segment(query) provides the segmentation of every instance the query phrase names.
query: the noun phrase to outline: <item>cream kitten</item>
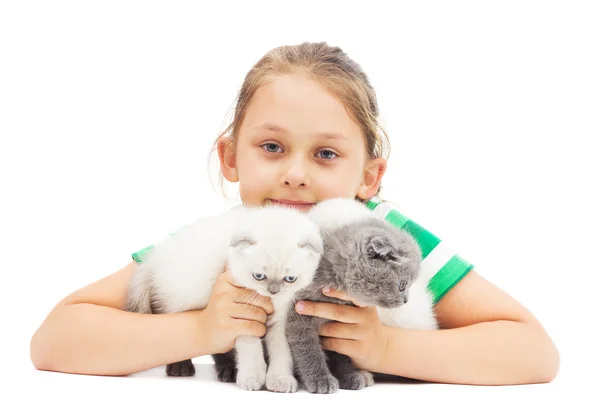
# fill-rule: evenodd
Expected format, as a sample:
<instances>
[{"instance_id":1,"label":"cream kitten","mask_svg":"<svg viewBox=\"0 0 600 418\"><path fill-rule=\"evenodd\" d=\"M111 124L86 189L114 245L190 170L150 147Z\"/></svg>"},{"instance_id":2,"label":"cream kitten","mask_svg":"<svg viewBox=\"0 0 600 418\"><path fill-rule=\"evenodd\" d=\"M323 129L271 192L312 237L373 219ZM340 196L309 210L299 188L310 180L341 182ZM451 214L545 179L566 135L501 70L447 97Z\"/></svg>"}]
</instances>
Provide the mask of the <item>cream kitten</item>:
<instances>
[{"instance_id":1,"label":"cream kitten","mask_svg":"<svg viewBox=\"0 0 600 418\"><path fill-rule=\"evenodd\" d=\"M285 315L293 304L293 294L311 283L323 250L319 228L304 214L293 209L275 206L256 208L239 206L220 214L200 219L157 244L144 262L140 264L129 285L124 310L145 313L171 313L206 308L214 283L227 264L239 284L271 299L275 310L267 321L267 332L264 339L269 360L268 371L261 339L253 336L237 337L235 349L228 353L213 355L218 378L222 381L236 381L241 388L248 390L260 390L265 383L270 391L288 392L297 391L297 382L294 377L291 353L285 337ZM168 375L192 375L196 372L190 359L165 366Z\"/></svg>"}]
</instances>

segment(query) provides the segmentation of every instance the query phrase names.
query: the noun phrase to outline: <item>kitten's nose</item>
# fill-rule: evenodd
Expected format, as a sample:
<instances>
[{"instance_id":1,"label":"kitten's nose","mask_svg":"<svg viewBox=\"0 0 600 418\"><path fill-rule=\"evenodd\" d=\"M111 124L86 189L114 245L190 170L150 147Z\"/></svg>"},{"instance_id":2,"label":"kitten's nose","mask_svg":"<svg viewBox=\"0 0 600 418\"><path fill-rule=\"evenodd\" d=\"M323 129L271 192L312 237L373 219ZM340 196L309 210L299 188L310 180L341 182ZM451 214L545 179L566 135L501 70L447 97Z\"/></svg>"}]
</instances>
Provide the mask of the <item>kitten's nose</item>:
<instances>
[{"instance_id":1,"label":"kitten's nose","mask_svg":"<svg viewBox=\"0 0 600 418\"><path fill-rule=\"evenodd\" d=\"M279 284L275 283L270 283L268 287L268 291L272 294L275 294L279 292L280 288Z\"/></svg>"},{"instance_id":2,"label":"kitten's nose","mask_svg":"<svg viewBox=\"0 0 600 418\"><path fill-rule=\"evenodd\" d=\"M408 298L407 295L404 295L404 299L402 300L404 300L404 304L406 304L408 302Z\"/></svg>"}]
</instances>

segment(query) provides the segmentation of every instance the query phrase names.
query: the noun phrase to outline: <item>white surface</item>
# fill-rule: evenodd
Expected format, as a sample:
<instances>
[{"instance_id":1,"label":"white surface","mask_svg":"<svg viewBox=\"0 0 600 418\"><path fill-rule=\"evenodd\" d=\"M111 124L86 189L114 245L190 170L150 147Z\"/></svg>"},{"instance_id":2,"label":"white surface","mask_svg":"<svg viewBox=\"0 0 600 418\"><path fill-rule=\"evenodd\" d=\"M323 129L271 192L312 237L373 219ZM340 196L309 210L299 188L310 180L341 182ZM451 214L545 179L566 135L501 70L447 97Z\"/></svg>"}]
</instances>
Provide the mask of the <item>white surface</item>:
<instances>
[{"instance_id":1,"label":"white surface","mask_svg":"<svg viewBox=\"0 0 600 418\"><path fill-rule=\"evenodd\" d=\"M598 409L590 398L595 390L589 383L571 381L564 377L546 385L506 386L493 387L448 385L416 382L398 378L379 382L374 386L358 391L342 391L327 395L312 394L302 390L292 394L271 393L267 391L249 392L241 390L233 383L217 383L210 361L202 358L196 361L197 376L189 378L171 378L164 376L164 369L154 369L124 378L71 375L26 371L17 379L24 385L18 387L16 397L9 397L9 405L14 404L23 412L61 412L61 416L73 417L134 416L208 416L207 408L211 410L210 416L248 416L252 417L279 416L303 417L308 416L372 416L376 415L434 417L532 417L553 415L565 416L597 417Z\"/></svg>"},{"instance_id":2,"label":"white surface","mask_svg":"<svg viewBox=\"0 0 600 418\"><path fill-rule=\"evenodd\" d=\"M127 416L206 415L206 405L218 407L215 416L236 410L258 416L273 408L286 415L382 411L394 415L527 416L550 411L576 413L581 407L593 408L597 387L599 254L598 153L600 103L599 16L596 2L413 2L392 7L375 1L357 3L303 2L294 7L277 3L220 4L127 2L3 2L0 6L0 141L2 303L0 308L3 366L0 408L19 408L6 416L65 411L61 416ZM478 387L431 384L386 383L358 392L342 392L332 395L248 393L214 382L209 359L201 358L197 378L168 380L158 368L126 379L68 375L34 371L29 359L29 339L53 305L68 293L129 263L131 254L202 215L226 206L208 181L206 159L212 141L226 124L237 89L250 66L272 46L321 39L340 46L361 64L373 81L393 146L383 196L402 206L415 220L453 245L479 272L521 301L541 319L560 349L562 361L559 377L548 386Z\"/></svg>"}]
</instances>

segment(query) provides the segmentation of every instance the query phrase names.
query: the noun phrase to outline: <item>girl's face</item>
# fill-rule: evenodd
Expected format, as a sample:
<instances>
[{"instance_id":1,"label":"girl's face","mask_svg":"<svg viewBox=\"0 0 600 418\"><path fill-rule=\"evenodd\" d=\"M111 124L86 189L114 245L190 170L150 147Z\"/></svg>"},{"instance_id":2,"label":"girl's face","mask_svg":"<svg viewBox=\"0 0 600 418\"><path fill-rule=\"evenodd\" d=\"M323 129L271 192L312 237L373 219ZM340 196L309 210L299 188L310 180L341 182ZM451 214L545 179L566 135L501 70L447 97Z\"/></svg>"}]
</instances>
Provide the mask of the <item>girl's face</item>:
<instances>
[{"instance_id":1,"label":"girl's face","mask_svg":"<svg viewBox=\"0 0 600 418\"><path fill-rule=\"evenodd\" d=\"M367 199L375 195L386 166L383 158L369 160L361 127L353 121L340 101L314 81L299 75L282 75L274 78L255 92L248 106L246 114L239 131L238 141L235 145L229 138L221 138L218 146L222 173L227 180L239 183L240 196L243 203L252 206L275 204L292 206L302 211L308 211L312 205L328 198L342 197Z\"/></svg>"}]
</instances>

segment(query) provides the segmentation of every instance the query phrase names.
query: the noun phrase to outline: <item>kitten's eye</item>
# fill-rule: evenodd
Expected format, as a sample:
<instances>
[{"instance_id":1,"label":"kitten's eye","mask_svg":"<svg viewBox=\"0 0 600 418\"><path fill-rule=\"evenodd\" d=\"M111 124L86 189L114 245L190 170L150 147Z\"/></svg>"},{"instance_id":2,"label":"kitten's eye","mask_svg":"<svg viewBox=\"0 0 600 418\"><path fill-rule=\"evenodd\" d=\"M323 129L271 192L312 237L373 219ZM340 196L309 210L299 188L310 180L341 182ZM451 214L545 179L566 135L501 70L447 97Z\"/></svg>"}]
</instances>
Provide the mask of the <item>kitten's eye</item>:
<instances>
[{"instance_id":1,"label":"kitten's eye","mask_svg":"<svg viewBox=\"0 0 600 418\"><path fill-rule=\"evenodd\" d=\"M253 278L258 281L261 281L266 279L266 275L261 273L253 273Z\"/></svg>"},{"instance_id":2,"label":"kitten's eye","mask_svg":"<svg viewBox=\"0 0 600 418\"><path fill-rule=\"evenodd\" d=\"M399 291L401 292L405 290L406 286L407 283L404 281L399 283Z\"/></svg>"},{"instance_id":3,"label":"kitten's eye","mask_svg":"<svg viewBox=\"0 0 600 418\"><path fill-rule=\"evenodd\" d=\"M285 276L283 279L285 282L292 283L296 281L297 277L291 276Z\"/></svg>"}]
</instances>

